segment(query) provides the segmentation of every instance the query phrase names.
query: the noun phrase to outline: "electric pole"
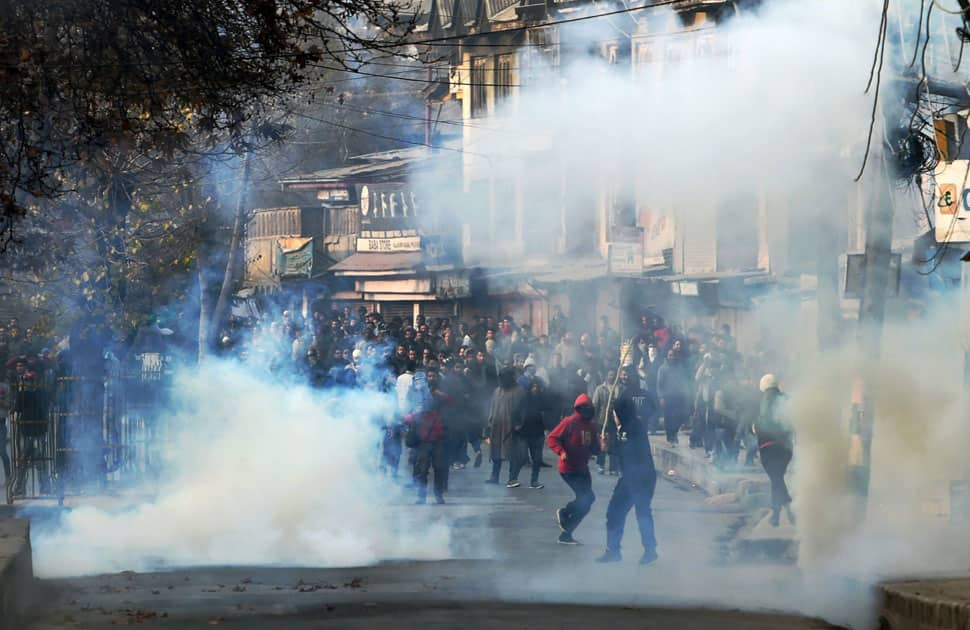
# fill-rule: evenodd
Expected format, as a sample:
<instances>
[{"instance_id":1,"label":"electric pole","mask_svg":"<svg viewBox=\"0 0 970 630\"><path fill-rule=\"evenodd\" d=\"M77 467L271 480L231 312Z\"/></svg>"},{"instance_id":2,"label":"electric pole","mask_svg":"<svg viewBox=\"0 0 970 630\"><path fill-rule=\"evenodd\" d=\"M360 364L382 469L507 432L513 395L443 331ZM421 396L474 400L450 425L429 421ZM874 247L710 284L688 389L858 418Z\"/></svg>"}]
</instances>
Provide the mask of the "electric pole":
<instances>
[{"instance_id":1,"label":"electric pole","mask_svg":"<svg viewBox=\"0 0 970 630\"><path fill-rule=\"evenodd\" d=\"M875 366L881 355L881 345L887 297L894 280L891 276L892 244L894 211L891 192L892 181L887 161L891 155L884 142L879 142L871 164L877 168L870 169L869 175L874 193L866 207L865 216L864 283L859 315L859 336L860 348L867 366ZM863 399L859 430L863 448L863 467L859 490L864 496L868 494L871 471L871 448L875 423L871 370L870 374L863 374Z\"/></svg>"}]
</instances>

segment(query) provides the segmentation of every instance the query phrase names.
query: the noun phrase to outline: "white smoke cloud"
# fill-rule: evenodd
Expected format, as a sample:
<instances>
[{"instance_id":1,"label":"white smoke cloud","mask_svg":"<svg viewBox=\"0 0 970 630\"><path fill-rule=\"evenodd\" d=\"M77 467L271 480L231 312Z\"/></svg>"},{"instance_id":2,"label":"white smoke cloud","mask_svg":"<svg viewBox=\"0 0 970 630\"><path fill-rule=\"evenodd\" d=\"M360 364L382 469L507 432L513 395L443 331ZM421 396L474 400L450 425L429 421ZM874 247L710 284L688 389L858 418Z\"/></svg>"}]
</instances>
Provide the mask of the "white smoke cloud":
<instances>
[{"instance_id":1,"label":"white smoke cloud","mask_svg":"<svg viewBox=\"0 0 970 630\"><path fill-rule=\"evenodd\" d=\"M798 213L809 221L839 214L838 237L850 241L846 207L866 142L873 95L864 93L876 42L882 1L777 0L710 32L733 53L646 70L648 78L590 59L552 68L558 80L535 81L498 109L496 119L483 119L464 129L466 179L514 180L519 199L556 199L565 186L574 198L597 199L613 181L635 180L641 207L676 209L679 221L712 220L715 208L742 194L762 194L768 215ZM930 513L947 480L967 478L966 450L970 444L966 398L960 391L963 347L953 306L942 306L934 317L888 326L882 359L860 356L847 323L842 349L824 356L818 354L815 327L777 315L801 311L801 295L779 300L759 318L791 365L792 409L798 435L793 478L805 579L784 597L714 597L695 592L692 601L779 607L865 625L872 601L858 595L883 576L970 569L967 537ZM853 376L868 377L877 413L868 513L860 515L850 489L848 465L851 441L847 412ZM914 45L916 1L892 1L891 31L902 23L907 47ZM913 49L900 51L889 44L881 89L883 103L899 101L891 77ZM595 48L604 38L585 25L562 28L571 49ZM468 208L462 187L435 189L436 201L446 208ZM878 187L888 186L871 162L858 197L864 201ZM724 577L690 568L692 585L722 589ZM592 226L595 205L576 204ZM533 207L526 206L522 222L538 221ZM617 30L633 30L631 20L614 19ZM883 136L879 121L872 144L878 148ZM517 228L510 222L498 228L512 234ZM914 235L911 231L893 235L898 239ZM934 47L943 36L934 29ZM545 585L560 578L542 576ZM896 215L911 211L901 204ZM843 588L849 581L862 589Z\"/></svg>"},{"instance_id":2,"label":"white smoke cloud","mask_svg":"<svg viewBox=\"0 0 970 630\"><path fill-rule=\"evenodd\" d=\"M184 370L177 376L175 408L161 421L173 431L163 449L166 474L153 499L113 509L84 505L68 512L56 530L37 529L33 539L35 572L42 577L219 564L282 564L302 566L360 566L393 559L443 559L450 555L450 526L435 512L404 507L412 498L376 472L380 432L374 421L391 415L396 405L393 397L358 391L316 393L308 389L275 382L229 363L212 362L199 372ZM400 474L407 478L406 462L402 462Z\"/></svg>"}]
</instances>

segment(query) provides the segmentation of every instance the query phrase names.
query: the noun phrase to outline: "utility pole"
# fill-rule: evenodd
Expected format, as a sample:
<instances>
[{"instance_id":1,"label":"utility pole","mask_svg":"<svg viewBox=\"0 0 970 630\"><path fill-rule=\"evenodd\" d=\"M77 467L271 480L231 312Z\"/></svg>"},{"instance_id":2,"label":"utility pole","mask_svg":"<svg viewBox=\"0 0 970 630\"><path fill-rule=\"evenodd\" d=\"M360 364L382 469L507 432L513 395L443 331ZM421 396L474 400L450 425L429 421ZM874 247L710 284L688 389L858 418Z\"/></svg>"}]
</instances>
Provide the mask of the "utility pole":
<instances>
[{"instance_id":1,"label":"utility pole","mask_svg":"<svg viewBox=\"0 0 970 630\"><path fill-rule=\"evenodd\" d=\"M875 366L881 355L881 345L887 298L891 283L892 242L894 210L891 195L891 181L887 163L888 149L883 142L879 142L880 149L875 153L872 165L877 167L869 171L874 193L866 209L865 216L864 283L859 315L859 337L860 347L867 365ZM863 450L862 477L858 480L860 493L867 497L871 475L871 450L875 421L871 374L863 374L862 410L859 429Z\"/></svg>"}]
</instances>

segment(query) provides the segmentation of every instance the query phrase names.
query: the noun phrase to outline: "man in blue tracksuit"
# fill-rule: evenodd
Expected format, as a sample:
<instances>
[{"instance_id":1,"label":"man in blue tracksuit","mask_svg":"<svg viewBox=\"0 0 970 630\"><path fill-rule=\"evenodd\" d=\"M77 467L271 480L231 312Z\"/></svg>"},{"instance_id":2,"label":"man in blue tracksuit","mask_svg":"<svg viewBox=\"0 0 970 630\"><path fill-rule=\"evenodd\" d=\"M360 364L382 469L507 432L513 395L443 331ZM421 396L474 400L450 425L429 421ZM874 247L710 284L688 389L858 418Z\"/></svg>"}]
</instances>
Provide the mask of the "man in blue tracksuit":
<instances>
[{"instance_id":1,"label":"man in blue tracksuit","mask_svg":"<svg viewBox=\"0 0 970 630\"><path fill-rule=\"evenodd\" d=\"M622 560L620 548L626 520L630 510L635 508L637 521L644 550L640 565L652 565L657 559L656 544L651 504L657 480L647 429L647 419L655 413L658 405L652 393L639 388L635 379L629 378L631 385L623 391L614 403L613 418L617 428L615 450L619 457L620 477L616 484L607 509L607 549L597 562L616 562Z\"/></svg>"}]
</instances>

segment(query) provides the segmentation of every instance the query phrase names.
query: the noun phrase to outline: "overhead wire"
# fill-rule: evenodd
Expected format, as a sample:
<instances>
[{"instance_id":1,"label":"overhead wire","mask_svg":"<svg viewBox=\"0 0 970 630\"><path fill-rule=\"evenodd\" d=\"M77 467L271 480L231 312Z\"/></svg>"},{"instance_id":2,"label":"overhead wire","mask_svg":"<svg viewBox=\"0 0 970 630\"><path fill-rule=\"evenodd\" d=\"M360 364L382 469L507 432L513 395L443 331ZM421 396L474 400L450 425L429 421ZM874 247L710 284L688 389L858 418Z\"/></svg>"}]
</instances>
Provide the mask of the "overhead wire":
<instances>
[{"instance_id":1,"label":"overhead wire","mask_svg":"<svg viewBox=\"0 0 970 630\"><path fill-rule=\"evenodd\" d=\"M936 6L939 10L943 12L951 15L955 15L964 16L965 14L963 10L961 9L954 10L946 8L939 3L938 0L932 0L931 4Z\"/></svg>"},{"instance_id":2,"label":"overhead wire","mask_svg":"<svg viewBox=\"0 0 970 630\"><path fill-rule=\"evenodd\" d=\"M923 15L925 3L925 0L920 0L919 19L916 31L916 40L914 48L912 60L909 64L910 69L914 67L918 56L922 32Z\"/></svg>"},{"instance_id":3,"label":"overhead wire","mask_svg":"<svg viewBox=\"0 0 970 630\"><path fill-rule=\"evenodd\" d=\"M871 146L874 132L879 100L879 96L881 85L881 75L884 61L886 38L888 28L888 16L889 0L884 0L877 43L869 79L865 92L868 93L873 84L873 78L875 78L875 89L871 117L863 159L858 175L854 178L856 182L860 181L864 173L871 150Z\"/></svg>"},{"instance_id":4,"label":"overhead wire","mask_svg":"<svg viewBox=\"0 0 970 630\"><path fill-rule=\"evenodd\" d=\"M428 147L433 149L452 152L484 158L490 160L492 156L481 153L473 152L462 149L437 145L420 141L416 141L377 133L314 116L309 114L294 112L293 115L313 121L346 130L378 138L410 145Z\"/></svg>"}]
</instances>

